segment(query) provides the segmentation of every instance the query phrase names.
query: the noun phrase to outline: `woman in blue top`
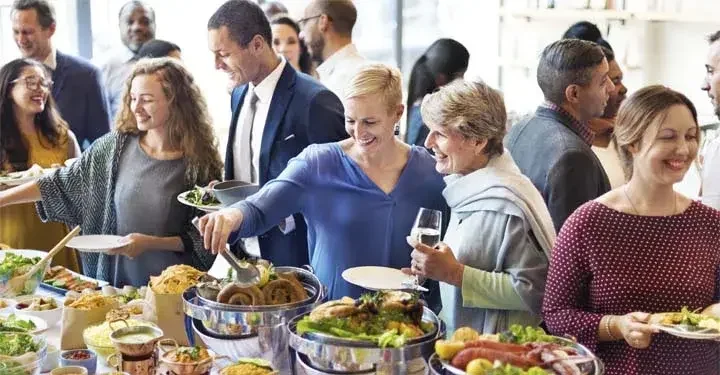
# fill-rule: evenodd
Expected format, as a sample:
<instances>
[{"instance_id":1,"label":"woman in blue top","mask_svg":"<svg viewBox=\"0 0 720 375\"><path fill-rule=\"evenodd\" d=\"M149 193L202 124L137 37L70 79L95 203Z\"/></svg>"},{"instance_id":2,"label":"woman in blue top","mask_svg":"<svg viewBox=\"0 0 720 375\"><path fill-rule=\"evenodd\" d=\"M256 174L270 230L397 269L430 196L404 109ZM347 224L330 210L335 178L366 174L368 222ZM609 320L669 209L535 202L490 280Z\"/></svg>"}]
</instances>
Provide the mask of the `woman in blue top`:
<instances>
[{"instance_id":1,"label":"woman in blue top","mask_svg":"<svg viewBox=\"0 0 720 375\"><path fill-rule=\"evenodd\" d=\"M400 268L408 264L412 250L406 241L420 207L444 210L446 206L441 192L445 185L441 175L434 170L435 161L425 149L405 144L394 135L394 128L403 112L400 71L377 63L365 67L349 83L344 101L347 132L351 137L341 142L310 146L289 162L287 167L277 179L269 182L256 194L232 206L201 218L200 223L206 247L216 253L223 250L227 241L261 234L291 214L302 213L308 224L308 242L311 262L321 282L329 288L330 298L357 297L365 291L344 281L340 274L347 268L372 265ZM429 284L430 288L437 294L437 284ZM428 302L433 308L433 299L430 295Z\"/></svg>"}]
</instances>

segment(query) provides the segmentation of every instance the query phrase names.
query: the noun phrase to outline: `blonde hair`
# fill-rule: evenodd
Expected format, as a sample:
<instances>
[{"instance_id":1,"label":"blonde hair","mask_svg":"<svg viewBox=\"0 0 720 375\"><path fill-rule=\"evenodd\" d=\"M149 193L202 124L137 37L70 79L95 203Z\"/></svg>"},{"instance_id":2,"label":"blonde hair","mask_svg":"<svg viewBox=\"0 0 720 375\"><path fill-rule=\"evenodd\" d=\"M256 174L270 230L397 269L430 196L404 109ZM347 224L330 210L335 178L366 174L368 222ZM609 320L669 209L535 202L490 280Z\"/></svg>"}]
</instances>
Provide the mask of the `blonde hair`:
<instances>
[{"instance_id":1,"label":"blonde hair","mask_svg":"<svg viewBox=\"0 0 720 375\"><path fill-rule=\"evenodd\" d=\"M130 92L133 79L141 75L153 75L160 81L164 93L168 99L169 108L167 122L165 126L167 136L172 147L183 151L187 167L185 176L187 181L191 182L200 181L204 183L221 177L223 164L217 149L218 146L205 100L193 77L177 59L164 57L166 58L141 59L136 63L132 72L126 81L122 101L122 106L116 118L116 128L121 133L140 134L134 114L131 108L131 99Z\"/></svg>"},{"instance_id":2,"label":"blonde hair","mask_svg":"<svg viewBox=\"0 0 720 375\"><path fill-rule=\"evenodd\" d=\"M442 87L434 93L425 96L420 107L423 122L452 129L468 139L487 140L486 153L489 157L503 154L503 139L506 133L507 114L502 94L483 82L473 82L458 79Z\"/></svg>"},{"instance_id":3,"label":"blonde hair","mask_svg":"<svg viewBox=\"0 0 720 375\"><path fill-rule=\"evenodd\" d=\"M661 85L652 85L639 90L624 101L619 110L612 136L623 167L626 180L631 179L633 172L633 156L628 147L634 145L639 146L644 134L650 130L651 126L655 127L655 132L659 132L659 125L665 120L669 108L675 105L684 106L690 110L696 127L698 136L697 141L699 145L700 130L697 119L697 112L692 102L683 94Z\"/></svg>"},{"instance_id":4,"label":"blonde hair","mask_svg":"<svg viewBox=\"0 0 720 375\"><path fill-rule=\"evenodd\" d=\"M402 75L398 69L382 64L370 64L362 68L347 84L345 90L345 100L362 96L379 96L387 106L389 111L394 110L398 105L402 105Z\"/></svg>"}]
</instances>

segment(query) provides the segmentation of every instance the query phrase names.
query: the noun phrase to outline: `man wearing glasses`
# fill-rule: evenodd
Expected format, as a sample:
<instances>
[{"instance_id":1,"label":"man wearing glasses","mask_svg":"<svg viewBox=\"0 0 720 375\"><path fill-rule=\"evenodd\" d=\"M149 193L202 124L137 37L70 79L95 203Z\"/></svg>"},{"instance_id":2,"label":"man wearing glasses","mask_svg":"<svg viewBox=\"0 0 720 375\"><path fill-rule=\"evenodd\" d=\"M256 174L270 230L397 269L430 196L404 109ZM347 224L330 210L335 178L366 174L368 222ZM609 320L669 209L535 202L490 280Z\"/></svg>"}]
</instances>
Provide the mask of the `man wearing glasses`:
<instances>
[{"instance_id":1,"label":"man wearing glasses","mask_svg":"<svg viewBox=\"0 0 720 375\"><path fill-rule=\"evenodd\" d=\"M357 10L351 0L313 0L305 9L304 17L297 22L301 28L301 34L307 45L312 59L319 64L317 70L321 82L338 96L342 100L344 100L344 85L369 61L358 53L356 46L352 43L352 31L357 19Z\"/></svg>"},{"instance_id":2,"label":"man wearing glasses","mask_svg":"<svg viewBox=\"0 0 720 375\"><path fill-rule=\"evenodd\" d=\"M62 117L69 125L84 150L95 140L110 131L110 121L107 98L103 88L100 72L88 62L62 53L54 48L51 40L56 28L54 8L45 0L16 0L13 5L12 16L12 25L14 38L22 56L36 60L44 64L52 74L51 92ZM41 83L49 85L50 81Z\"/></svg>"}]
</instances>

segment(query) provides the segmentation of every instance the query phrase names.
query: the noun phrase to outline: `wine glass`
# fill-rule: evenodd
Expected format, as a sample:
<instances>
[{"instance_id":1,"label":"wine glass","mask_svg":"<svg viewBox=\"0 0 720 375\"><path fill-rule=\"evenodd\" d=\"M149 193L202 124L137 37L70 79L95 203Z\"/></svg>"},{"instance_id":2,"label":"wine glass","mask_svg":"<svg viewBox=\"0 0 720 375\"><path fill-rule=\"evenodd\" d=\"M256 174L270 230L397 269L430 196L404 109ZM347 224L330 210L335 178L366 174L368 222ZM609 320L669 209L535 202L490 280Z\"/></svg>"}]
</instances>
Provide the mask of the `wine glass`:
<instances>
[{"instance_id":1,"label":"wine glass","mask_svg":"<svg viewBox=\"0 0 720 375\"><path fill-rule=\"evenodd\" d=\"M440 241L442 221L442 211L425 208L420 208L411 232L411 236L421 243L430 247L434 248ZM419 287L420 283L419 277L415 274L414 279L415 288Z\"/></svg>"}]
</instances>

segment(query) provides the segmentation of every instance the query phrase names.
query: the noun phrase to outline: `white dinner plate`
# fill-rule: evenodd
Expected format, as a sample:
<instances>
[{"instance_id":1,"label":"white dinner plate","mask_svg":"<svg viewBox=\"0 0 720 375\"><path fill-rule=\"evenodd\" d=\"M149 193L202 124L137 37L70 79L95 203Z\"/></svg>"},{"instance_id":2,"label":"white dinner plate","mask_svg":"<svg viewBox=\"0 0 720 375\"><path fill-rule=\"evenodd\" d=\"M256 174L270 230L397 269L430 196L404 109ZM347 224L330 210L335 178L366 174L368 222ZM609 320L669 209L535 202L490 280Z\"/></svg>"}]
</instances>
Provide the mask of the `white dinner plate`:
<instances>
[{"instance_id":1,"label":"white dinner plate","mask_svg":"<svg viewBox=\"0 0 720 375\"><path fill-rule=\"evenodd\" d=\"M403 273L398 269L386 267L372 266L363 266L346 269L342 274L343 279L350 283L364 288L370 290L404 290L411 289L407 285L413 285L414 278Z\"/></svg>"},{"instance_id":2,"label":"white dinner plate","mask_svg":"<svg viewBox=\"0 0 720 375\"><path fill-rule=\"evenodd\" d=\"M177 198L179 202L185 205L193 207L207 213L219 211L222 207L223 208L221 204L213 205L199 205L192 203L186 199L187 194L191 191L188 191L183 193L179 194Z\"/></svg>"},{"instance_id":3,"label":"white dinner plate","mask_svg":"<svg viewBox=\"0 0 720 375\"><path fill-rule=\"evenodd\" d=\"M712 329L700 329L697 331L692 331L684 329L682 326L674 326L659 324L651 324L651 326L659 330L667 333L674 336L683 338L687 339L702 340L715 340L720 339L720 331Z\"/></svg>"},{"instance_id":4,"label":"white dinner plate","mask_svg":"<svg viewBox=\"0 0 720 375\"><path fill-rule=\"evenodd\" d=\"M66 247L74 248L82 252L101 253L111 249L119 248L128 245L131 241L123 238L125 237L113 235L85 235L83 236L78 236L73 238L67 243Z\"/></svg>"},{"instance_id":5,"label":"white dinner plate","mask_svg":"<svg viewBox=\"0 0 720 375\"><path fill-rule=\"evenodd\" d=\"M36 328L28 333L35 335L39 335L46 331L49 327L47 322L43 319L39 317L31 315L20 313L5 313L0 315L1 319L7 319L9 316L14 314L16 318L27 321L31 321L35 324Z\"/></svg>"}]
</instances>

